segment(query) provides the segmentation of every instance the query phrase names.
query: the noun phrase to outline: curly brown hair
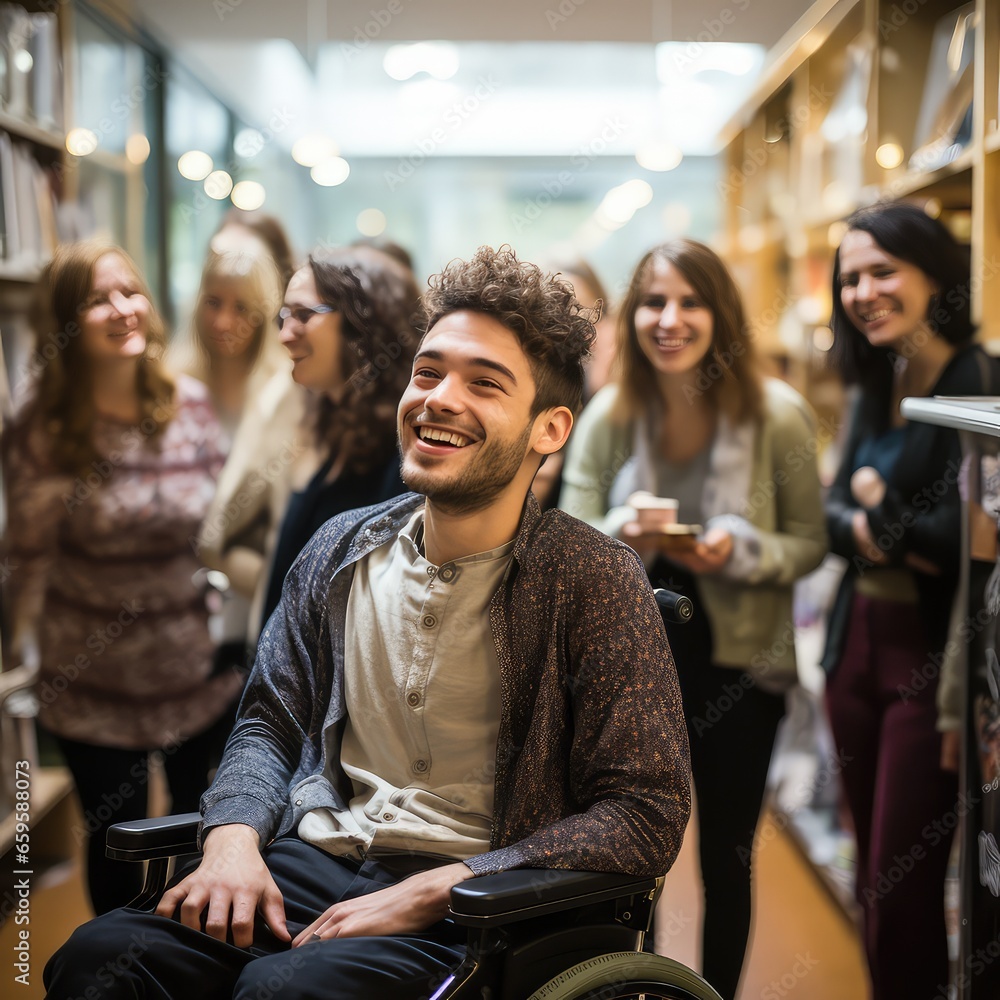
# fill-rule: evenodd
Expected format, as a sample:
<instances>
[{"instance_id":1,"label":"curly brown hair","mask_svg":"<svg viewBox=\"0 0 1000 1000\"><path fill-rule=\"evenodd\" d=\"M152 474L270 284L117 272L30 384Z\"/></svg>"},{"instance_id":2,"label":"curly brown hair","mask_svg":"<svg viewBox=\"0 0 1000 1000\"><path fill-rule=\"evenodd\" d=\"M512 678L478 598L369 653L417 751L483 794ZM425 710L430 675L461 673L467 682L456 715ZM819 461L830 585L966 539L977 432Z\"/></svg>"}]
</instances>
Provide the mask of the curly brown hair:
<instances>
[{"instance_id":1,"label":"curly brown hair","mask_svg":"<svg viewBox=\"0 0 1000 1000\"><path fill-rule=\"evenodd\" d=\"M106 255L117 255L133 273L137 290L150 301L145 347L137 372L142 425L152 428L147 437L156 441L173 417L175 384L161 363L167 341L163 323L153 304L151 292L135 262L123 249L108 241L93 239L60 246L42 273L29 317L40 353L53 343L62 348L44 355L48 360L40 374L35 394L24 419L39 419L50 437L50 457L56 468L76 474L87 471L92 462L100 458L92 437L97 414L93 398L91 364L81 345L81 311L92 287L94 270L99 260Z\"/></svg>"},{"instance_id":2,"label":"curly brown hair","mask_svg":"<svg viewBox=\"0 0 1000 1000\"><path fill-rule=\"evenodd\" d=\"M584 366L595 338L593 311L580 305L569 282L544 272L536 265L518 260L510 246L504 245L497 250L483 245L469 262L455 260L431 280L423 301L427 330L448 314L466 310L490 316L514 333L527 357L536 386L531 417L553 406L567 406L576 414L581 408L584 384Z\"/></svg>"},{"instance_id":3,"label":"curly brown hair","mask_svg":"<svg viewBox=\"0 0 1000 1000\"><path fill-rule=\"evenodd\" d=\"M317 441L332 453L346 448L346 466L360 475L387 462L396 444L396 411L399 400L410 379L413 356L422 331L420 324L420 294L411 272L385 253L365 245L330 249L310 255L308 262L322 303L334 306L341 313L342 367L345 378L344 390L336 402L324 395L316 401L314 429Z\"/></svg>"}]
</instances>

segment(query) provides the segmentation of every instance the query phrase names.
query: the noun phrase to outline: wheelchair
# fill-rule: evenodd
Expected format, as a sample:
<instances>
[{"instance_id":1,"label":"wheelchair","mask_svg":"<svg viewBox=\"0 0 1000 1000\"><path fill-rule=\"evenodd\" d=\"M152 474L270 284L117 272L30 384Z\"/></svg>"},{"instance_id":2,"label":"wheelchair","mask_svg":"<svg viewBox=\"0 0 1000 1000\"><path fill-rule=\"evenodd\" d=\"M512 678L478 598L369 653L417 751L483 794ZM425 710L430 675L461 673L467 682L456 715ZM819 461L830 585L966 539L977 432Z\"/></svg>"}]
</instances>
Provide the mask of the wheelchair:
<instances>
[{"instance_id":1,"label":"wheelchair","mask_svg":"<svg viewBox=\"0 0 1000 1000\"><path fill-rule=\"evenodd\" d=\"M664 879L617 874L544 869L519 869L468 879L451 890L449 919L467 930L466 957L427 1000L721 1000L718 993L694 971L671 959L641 951L644 937L651 927L655 900ZM117 824L108 831L107 856L147 864L143 887L133 906L145 909L164 892L175 858L196 854L197 812L183 815ZM669 592L656 592L662 612L676 622L691 618L690 601Z\"/></svg>"}]
</instances>

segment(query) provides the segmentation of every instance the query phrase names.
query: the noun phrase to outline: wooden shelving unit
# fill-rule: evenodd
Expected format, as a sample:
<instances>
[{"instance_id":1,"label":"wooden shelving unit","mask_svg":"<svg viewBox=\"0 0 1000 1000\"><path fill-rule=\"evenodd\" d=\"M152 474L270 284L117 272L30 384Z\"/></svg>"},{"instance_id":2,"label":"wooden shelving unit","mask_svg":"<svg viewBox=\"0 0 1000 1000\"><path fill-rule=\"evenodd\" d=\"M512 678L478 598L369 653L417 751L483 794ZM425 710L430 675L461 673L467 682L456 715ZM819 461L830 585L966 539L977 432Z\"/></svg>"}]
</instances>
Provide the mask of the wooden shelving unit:
<instances>
[{"instance_id":1,"label":"wooden shelving unit","mask_svg":"<svg viewBox=\"0 0 1000 1000\"><path fill-rule=\"evenodd\" d=\"M820 415L838 424L844 412L840 385L826 370L833 256L843 234L843 219L857 208L885 199L905 197L941 219L970 251L972 309L981 340L992 353L1000 354L1000 4L995 0L961 4L953 0L928 0L904 4L896 0L818 0L778 45L761 80L723 132L724 166L720 192L725 202L723 252L745 294L750 324L764 353L779 360L786 376L809 398ZM971 95L971 126L949 150L950 159L923 170L914 155L928 137L922 105L937 23L964 7L963 24L973 30L971 93L954 102L960 112ZM974 846L963 842L959 967L986 940L982 935L1000 923L994 898L986 899L967 874L975 865ZM970 984L958 979L959 997L992 997L984 975ZM899 146L899 165L887 166L884 147ZM957 58L965 47L954 45L950 57Z\"/></svg>"},{"instance_id":2,"label":"wooden shelving unit","mask_svg":"<svg viewBox=\"0 0 1000 1000\"><path fill-rule=\"evenodd\" d=\"M925 0L918 5L902 5L889 0L820 0L785 35L759 84L723 132L725 163L720 189L725 201L724 251L746 295L749 315L764 353L779 358L788 377L823 411L840 404L823 371L833 249L839 241L841 220L856 208L891 196L914 200L942 218L971 250L973 311L987 347L1000 354L1000 264L1000 214L995 203L1000 189L1000 70L1000 5L993 0L976 0L974 7L974 63L971 137L953 160L926 172L908 167L920 137L916 135L933 35L939 19L962 6L953 0ZM876 150L892 142L903 150L900 165L887 170L876 161Z\"/></svg>"}]
</instances>

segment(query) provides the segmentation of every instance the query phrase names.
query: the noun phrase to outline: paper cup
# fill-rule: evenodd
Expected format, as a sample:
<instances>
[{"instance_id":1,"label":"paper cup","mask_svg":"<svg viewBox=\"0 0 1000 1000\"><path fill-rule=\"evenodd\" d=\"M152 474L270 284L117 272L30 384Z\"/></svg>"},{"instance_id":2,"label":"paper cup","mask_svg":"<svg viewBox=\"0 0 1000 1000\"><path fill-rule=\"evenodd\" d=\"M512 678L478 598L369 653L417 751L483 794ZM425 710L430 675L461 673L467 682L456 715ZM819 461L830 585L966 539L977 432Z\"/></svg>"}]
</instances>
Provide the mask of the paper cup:
<instances>
[{"instance_id":1,"label":"paper cup","mask_svg":"<svg viewBox=\"0 0 1000 1000\"><path fill-rule=\"evenodd\" d=\"M632 494L628 499L628 503L636 513L636 520L641 527L648 530L657 530L666 525L676 524L678 519L678 510L679 504L678 499L658 497L648 492L642 491Z\"/></svg>"}]
</instances>

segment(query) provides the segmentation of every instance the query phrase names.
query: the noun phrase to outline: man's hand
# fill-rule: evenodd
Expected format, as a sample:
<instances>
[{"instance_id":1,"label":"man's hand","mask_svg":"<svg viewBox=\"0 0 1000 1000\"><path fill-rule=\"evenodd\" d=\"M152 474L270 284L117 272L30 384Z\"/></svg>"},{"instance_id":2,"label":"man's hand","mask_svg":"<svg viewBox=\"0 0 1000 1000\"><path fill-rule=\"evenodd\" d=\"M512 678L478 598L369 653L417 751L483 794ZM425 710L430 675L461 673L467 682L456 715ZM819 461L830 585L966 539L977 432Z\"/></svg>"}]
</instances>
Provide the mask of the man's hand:
<instances>
[{"instance_id":1,"label":"man's hand","mask_svg":"<svg viewBox=\"0 0 1000 1000\"><path fill-rule=\"evenodd\" d=\"M225 941L231 924L233 944L244 949L252 944L255 914L259 912L274 935L285 942L291 939L286 924L282 897L260 853L258 835L252 827L242 824L232 824L213 828L205 838L203 859L197 869L163 895L156 909L158 915L171 917L180 904L180 920L185 926L198 930L202 929L201 915L205 913L204 932L217 940Z\"/></svg>"},{"instance_id":2,"label":"man's hand","mask_svg":"<svg viewBox=\"0 0 1000 1000\"><path fill-rule=\"evenodd\" d=\"M447 915L451 887L475 875L464 863L455 863L415 874L390 887L334 904L300 933L292 943L293 947L309 944L317 938L328 939L336 937L400 935L424 931Z\"/></svg>"}]
</instances>

